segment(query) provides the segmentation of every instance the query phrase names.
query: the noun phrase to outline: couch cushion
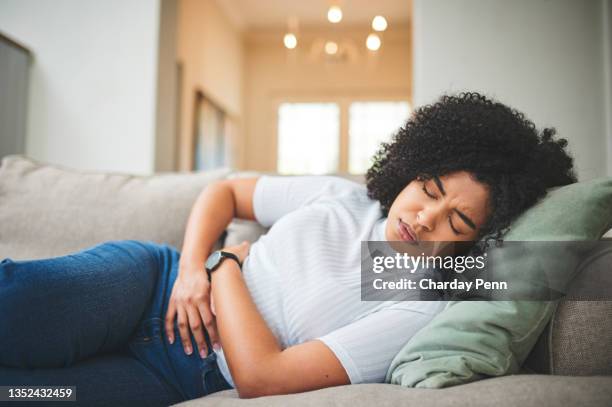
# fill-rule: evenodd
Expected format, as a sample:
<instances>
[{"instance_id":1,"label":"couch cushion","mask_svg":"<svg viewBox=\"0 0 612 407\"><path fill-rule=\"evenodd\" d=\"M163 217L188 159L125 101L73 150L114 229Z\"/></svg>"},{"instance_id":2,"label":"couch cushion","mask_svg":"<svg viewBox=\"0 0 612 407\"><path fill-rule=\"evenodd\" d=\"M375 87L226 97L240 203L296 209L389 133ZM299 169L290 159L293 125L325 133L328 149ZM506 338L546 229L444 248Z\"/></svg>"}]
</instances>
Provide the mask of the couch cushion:
<instances>
[{"instance_id":1,"label":"couch cushion","mask_svg":"<svg viewBox=\"0 0 612 407\"><path fill-rule=\"evenodd\" d=\"M43 164L18 156L8 156L3 159L0 169L0 258L27 259L41 258L61 255L86 248L102 241L121 239L149 240L181 248L186 223L191 207L199 193L209 182L224 177L229 171L224 169L204 173L166 174L146 176L79 171Z\"/></svg>"},{"instance_id":2,"label":"couch cushion","mask_svg":"<svg viewBox=\"0 0 612 407\"><path fill-rule=\"evenodd\" d=\"M600 241L597 246L581 264L576 278L572 283L566 300L560 301L550 322L526 362L526 366L534 372L564 375L612 375L612 302L609 295L612 285L612 241ZM593 293L591 289L600 287L604 289L604 293ZM586 287L591 293L581 293ZM609 301L596 301L597 297Z\"/></svg>"},{"instance_id":3,"label":"couch cushion","mask_svg":"<svg viewBox=\"0 0 612 407\"><path fill-rule=\"evenodd\" d=\"M268 229L256 222L238 219L234 219L228 226L226 231L226 235L224 243L224 247L227 247L237 245L244 241L254 242L258 240L261 235L267 233Z\"/></svg>"},{"instance_id":4,"label":"couch cushion","mask_svg":"<svg viewBox=\"0 0 612 407\"><path fill-rule=\"evenodd\" d=\"M238 399L235 390L224 391L201 398L178 404L176 406L195 407L280 407L303 407L350 406L354 407L385 406L444 407L449 406L484 407L494 406L499 407L543 407L572 406L607 407L612 405L612 377L592 377L586 378L538 375L513 375L481 381L444 389L415 389L389 384L363 384L342 386L289 395L263 397L252 399Z\"/></svg>"},{"instance_id":5,"label":"couch cushion","mask_svg":"<svg viewBox=\"0 0 612 407\"><path fill-rule=\"evenodd\" d=\"M551 373L561 375L612 375L612 301L562 301L556 310L549 335L551 343L550 361Z\"/></svg>"}]
</instances>

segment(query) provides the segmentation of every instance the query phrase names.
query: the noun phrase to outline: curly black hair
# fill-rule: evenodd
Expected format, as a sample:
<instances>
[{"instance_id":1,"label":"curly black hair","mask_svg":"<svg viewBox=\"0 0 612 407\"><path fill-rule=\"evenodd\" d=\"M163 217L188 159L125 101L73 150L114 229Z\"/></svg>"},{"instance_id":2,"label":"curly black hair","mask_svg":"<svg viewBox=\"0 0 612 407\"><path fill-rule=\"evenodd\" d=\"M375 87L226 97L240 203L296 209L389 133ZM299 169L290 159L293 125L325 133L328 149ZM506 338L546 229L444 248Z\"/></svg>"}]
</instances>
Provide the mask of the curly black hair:
<instances>
[{"instance_id":1,"label":"curly black hair","mask_svg":"<svg viewBox=\"0 0 612 407\"><path fill-rule=\"evenodd\" d=\"M554 128L546 128L539 132L533 122L526 118L524 114L501 103L474 92L468 92L455 95L444 95L434 104L424 106L416 110L407 122L393 137L390 143L383 143L374 157L374 162L366 174L368 197L380 201L385 217L397 195L414 179L428 179L458 171L467 171L478 181L489 187L491 215L481 229L478 238L500 238L505 230L515 218L545 195L548 188L576 182L572 158L565 149L568 140L554 138L556 132Z\"/></svg>"}]
</instances>

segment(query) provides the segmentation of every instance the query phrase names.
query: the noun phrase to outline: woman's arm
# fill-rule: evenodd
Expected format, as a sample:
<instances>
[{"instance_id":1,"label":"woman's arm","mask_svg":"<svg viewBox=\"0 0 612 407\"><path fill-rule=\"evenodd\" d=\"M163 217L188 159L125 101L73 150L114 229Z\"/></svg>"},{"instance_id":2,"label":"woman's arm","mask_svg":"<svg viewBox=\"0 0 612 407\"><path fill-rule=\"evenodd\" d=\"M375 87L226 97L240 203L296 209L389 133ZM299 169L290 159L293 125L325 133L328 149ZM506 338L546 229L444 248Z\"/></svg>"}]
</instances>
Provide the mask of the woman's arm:
<instances>
[{"instance_id":1,"label":"woman's arm","mask_svg":"<svg viewBox=\"0 0 612 407\"><path fill-rule=\"evenodd\" d=\"M350 383L347 373L332 351L322 342L314 340L282 350L257 309L244 282L238 265L232 261L224 261L212 275L212 288L218 325L222 340L222 346L233 379L241 398L249 398L267 395L295 393ZM242 245L223 250L233 252L244 260L248 251L248 244Z\"/></svg>"},{"instance_id":2,"label":"woman's arm","mask_svg":"<svg viewBox=\"0 0 612 407\"><path fill-rule=\"evenodd\" d=\"M247 178L218 181L211 184L204 189L196 201L191 211L187 225L180 259L181 265L197 265L201 271L204 262L221 234L233 218L255 220L253 208L253 196L256 183L259 178Z\"/></svg>"},{"instance_id":3,"label":"woman's arm","mask_svg":"<svg viewBox=\"0 0 612 407\"><path fill-rule=\"evenodd\" d=\"M177 319L181 340L186 353L191 355L190 329L193 334L202 357L206 357L207 349L202 325L206 327L213 345L219 342L215 320L210 310L210 285L204 269L204 262L221 234L234 217L243 219L254 220L253 205L253 195L257 178L218 181L210 184L202 191L193 206L188 221L179 266L179 272L172 291L165 320L166 334L170 342L174 343L174 320Z\"/></svg>"}]
</instances>

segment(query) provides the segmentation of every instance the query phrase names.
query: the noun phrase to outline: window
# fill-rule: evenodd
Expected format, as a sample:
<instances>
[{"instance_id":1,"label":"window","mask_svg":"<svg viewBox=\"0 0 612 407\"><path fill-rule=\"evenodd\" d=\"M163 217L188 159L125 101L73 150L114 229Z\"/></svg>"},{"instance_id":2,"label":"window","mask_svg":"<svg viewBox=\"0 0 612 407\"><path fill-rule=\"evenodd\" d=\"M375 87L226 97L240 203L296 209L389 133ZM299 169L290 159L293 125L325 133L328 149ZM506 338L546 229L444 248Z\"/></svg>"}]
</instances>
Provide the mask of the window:
<instances>
[{"instance_id":1,"label":"window","mask_svg":"<svg viewBox=\"0 0 612 407\"><path fill-rule=\"evenodd\" d=\"M278 152L277 171L282 174L323 174L337 172L339 160L339 130L340 110L337 103L284 103L279 106L278 119Z\"/></svg>"},{"instance_id":2,"label":"window","mask_svg":"<svg viewBox=\"0 0 612 407\"><path fill-rule=\"evenodd\" d=\"M391 137L408 119L410 112L410 108L407 102L353 102L349 108L349 150L348 171L353 174L364 174L372 163L373 156L378 150L381 143L390 141Z\"/></svg>"},{"instance_id":3,"label":"window","mask_svg":"<svg viewBox=\"0 0 612 407\"><path fill-rule=\"evenodd\" d=\"M355 174L364 174L371 165L373 156L379 149L381 142L390 141L392 136L404 125L411 112L409 103L405 101L360 101L344 98L330 102L290 103L280 103L278 110L278 134L277 171L282 174L327 174L341 172Z\"/></svg>"}]
</instances>

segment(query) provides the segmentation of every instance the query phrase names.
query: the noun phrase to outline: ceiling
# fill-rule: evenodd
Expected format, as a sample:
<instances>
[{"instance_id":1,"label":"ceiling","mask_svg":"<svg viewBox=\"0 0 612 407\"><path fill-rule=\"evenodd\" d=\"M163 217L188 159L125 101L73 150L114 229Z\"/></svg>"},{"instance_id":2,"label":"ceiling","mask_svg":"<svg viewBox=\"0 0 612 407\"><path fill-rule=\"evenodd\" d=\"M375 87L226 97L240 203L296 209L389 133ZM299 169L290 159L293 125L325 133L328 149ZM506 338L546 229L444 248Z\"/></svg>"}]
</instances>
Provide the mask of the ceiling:
<instances>
[{"instance_id":1,"label":"ceiling","mask_svg":"<svg viewBox=\"0 0 612 407\"><path fill-rule=\"evenodd\" d=\"M331 4L339 4L343 12L343 20L338 24L347 25L369 24L375 15L382 15L388 20L390 27L395 23L404 23L409 20L412 6L412 0L342 0L338 1L326 0L217 0L233 23L242 28L265 28L286 26L289 18L293 16L297 17L300 26L318 26L330 24L327 20L327 11Z\"/></svg>"}]
</instances>

